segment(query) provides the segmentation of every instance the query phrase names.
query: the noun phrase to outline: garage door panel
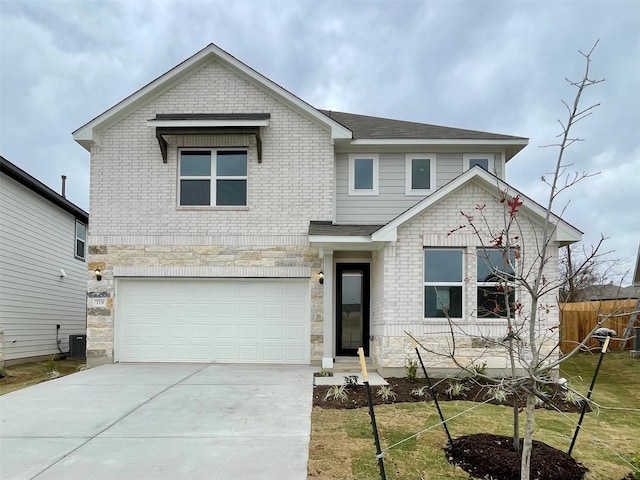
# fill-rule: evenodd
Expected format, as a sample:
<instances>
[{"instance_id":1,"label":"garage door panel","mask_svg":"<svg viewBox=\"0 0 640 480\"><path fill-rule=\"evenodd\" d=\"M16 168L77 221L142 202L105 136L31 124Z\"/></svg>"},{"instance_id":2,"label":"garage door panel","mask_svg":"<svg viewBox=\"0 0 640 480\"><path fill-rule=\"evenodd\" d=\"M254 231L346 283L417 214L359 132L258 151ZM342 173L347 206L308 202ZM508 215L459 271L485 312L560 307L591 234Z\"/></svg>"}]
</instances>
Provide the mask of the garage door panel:
<instances>
[{"instance_id":1,"label":"garage door panel","mask_svg":"<svg viewBox=\"0 0 640 480\"><path fill-rule=\"evenodd\" d=\"M299 326L288 326L286 329L286 334L287 332L286 338L289 340L301 340L304 338L305 334L304 328Z\"/></svg>"},{"instance_id":2,"label":"garage door panel","mask_svg":"<svg viewBox=\"0 0 640 480\"><path fill-rule=\"evenodd\" d=\"M290 319L295 321L297 319L303 316L305 311L305 306L301 304L298 305L294 304L287 304L284 318L288 320Z\"/></svg>"},{"instance_id":3,"label":"garage door panel","mask_svg":"<svg viewBox=\"0 0 640 480\"><path fill-rule=\"evenodd\" d=\"M263 332L264 332L263 337L266 340L283 340L283 327L278 325L265 325Z\"/></svg>"},{"instance_id":4,"label":"garage door panel","mask_svg":"<svg viewBox=\"0 0 640 480\"><path fill-rule=\"evenodd\" d=\"M287 347L286 356L292 360L292 362L302 362L305 357L306 352L305 352L304 348L300 347Z\"/></svg>"},{"instance_id":5,"label":"garage door panel","mask_svg":"<svg viewBox=\"0 0 640 480\"><path fill-rule=\"evenodd\" d=\"M310 337L309 287L308 280L290 279L118 279L116 301L116 361L198 361L237 362L309 363Z\"/></svg>"},{"instance_id":6,"label":"garage door panel","mask_svg":"<svg viewBox=\"0 0 640 480\"><path fill-rule=\"evenodd\" d=\"M258 339L260 334L262 333L260 328L254 324L245 324L238 326L238 337L241 341L254 340Z\"/></svg>"}]
</instances>

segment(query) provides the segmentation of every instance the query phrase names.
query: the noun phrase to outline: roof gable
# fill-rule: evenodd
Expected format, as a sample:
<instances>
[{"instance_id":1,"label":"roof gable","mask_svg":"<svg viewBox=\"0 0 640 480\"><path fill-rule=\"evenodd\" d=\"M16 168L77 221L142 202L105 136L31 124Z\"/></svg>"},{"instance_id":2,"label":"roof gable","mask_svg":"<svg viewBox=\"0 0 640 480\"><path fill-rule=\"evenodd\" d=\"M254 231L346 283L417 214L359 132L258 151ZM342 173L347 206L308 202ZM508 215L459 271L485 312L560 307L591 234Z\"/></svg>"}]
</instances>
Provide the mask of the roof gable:
<instances>
[{"instance_id":1,"label":"roof gable","mask_svg":"<svg viewBox=\"0 0 640 480\"><path fill-rule=\"evenodd\" d=\"M528 216L544 221L546 209L539 204L488 172L477 166L468 170L438 190L398 216L390 222L372 234L372 241L397 241L397 228L424 212L437 203L450 195L469 182L476 182L488 191L492 192L497 196L502 191L507 191L512 196L518 195L523 202L522 210ZM552 213L551 221L558 225L553 239L561 244L565 245L579 241L582 237L582 232Z\"/></svg>"},{"instance_id":2,"label":"roof gable","mask_svg":"<svg viewBox=\"0 0 640 480\"><path fill-rule=\"evenodd\" d=\"M224 66L255 85L263 89L282 102L330 130L333 139L349 139L353 137L350 130L338 122L321 113L313 107L240 61L214 44L210 44L203 49L121 101L72 133L74 140L88 150L96 141L98 133L107 128L147 103L201 68L214 61L218 62Z\"/></svg>"}]
</instances>

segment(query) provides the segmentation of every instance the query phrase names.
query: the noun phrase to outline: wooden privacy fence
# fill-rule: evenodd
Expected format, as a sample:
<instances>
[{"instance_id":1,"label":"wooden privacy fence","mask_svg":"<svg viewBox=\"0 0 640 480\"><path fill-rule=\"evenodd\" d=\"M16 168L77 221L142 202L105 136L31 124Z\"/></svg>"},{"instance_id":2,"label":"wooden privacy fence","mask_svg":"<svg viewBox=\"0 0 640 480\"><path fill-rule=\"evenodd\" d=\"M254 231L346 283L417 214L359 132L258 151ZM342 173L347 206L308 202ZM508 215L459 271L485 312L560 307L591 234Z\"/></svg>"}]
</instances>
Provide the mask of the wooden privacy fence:
<instances>
[{"instance_id":1,"label":"wooden privacy fence","mask_svg":"<svg viewBox=\"0 0 640 480\"><path fill-rule=\"evenodd\" d=\"M621 338L630 319L630 314L636 306L638 300L632 299L614 300L568 303L560 303L560 348L563 353L568 353L576 347L591 331L602 318L598 315L613 315L607 320L600 326L615 330L618 338ZM596 339L591 338L587 343L588 348L598 348L600 344ZM621 344L621 340L611 340L610 349L618 350ZM628 341L625 349L632 349L633 341ZM640 326L640 322L636 322L636 326Z\"/></svg>"}]
</instances>

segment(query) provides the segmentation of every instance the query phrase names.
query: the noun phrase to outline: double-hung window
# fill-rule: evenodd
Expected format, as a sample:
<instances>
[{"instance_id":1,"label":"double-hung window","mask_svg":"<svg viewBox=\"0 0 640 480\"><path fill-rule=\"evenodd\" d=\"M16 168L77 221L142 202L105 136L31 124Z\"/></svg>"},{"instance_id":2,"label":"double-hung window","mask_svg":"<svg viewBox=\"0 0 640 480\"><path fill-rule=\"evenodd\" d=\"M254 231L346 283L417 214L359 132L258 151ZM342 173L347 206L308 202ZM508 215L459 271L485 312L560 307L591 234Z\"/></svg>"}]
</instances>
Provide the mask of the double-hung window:
<instances>
[{"instance_id":1,"label":"double-hung window","mask_svg":"<svg viewBox=\"0 0 640 480\"><path fill-rule=\"evenodd\" d=\"M405 179L405 195L428 195L435 189L436 161L435 155L431 154L406 154Z\"/></svg>"},{"instance_id":2,"label":"double-hung window","mask_svg":"<svg viewBox=\"0 0 640 480\"><path fill-rule=\"evenodd\" d=\"M179 206L247 206L247 150L201 149L193 150L181 150L179 162Z\"/></svg>"},{"instance_id":3,"label":"double-hung window","mask_svg":"<svg viewBox=\"0 0 640 480\"><path fill-rule=\"evenodd\" d=\"M84 260L86 257L86 225L82 222L76 219L75 228L75 257Z\"/></svg>"},{"instance_id":4,"label":"double-hung window","mask_svg":"<svg viewBox=\"0 0 640 480\"><path fill-rule=\"evenodd\" d=\"M477 165L487 171L491 173L495 172L494 158L494 154L463 154L464 169L465 171Z\"/></svg>"},{"instance_id":5,"label":"double-hung window","mask_svg":"<svg viewBox=\"0 0 640 480\"><path fill-rule=\"evenodd\" d=\"M514 317L515 311L515 286L513 282L515 259L515 250L506 251L502 249L492 248L477 248L477 318L499 318Z\"/></svg>"},{"instance_id":6,"label":"double-hung window","mask_svg":"<svg viewBox=\"0 0 640 480\"><path fill-rule=\"evenodd\" d=\"M424 250L424 318L462 318L463 306L463 249L450 249L428 248Z\"/></svg>"},{"instance_id":7,"label":"double-hung window","mask_svg":"<svg viewBox=\"0 0 640 480\"><path fill-rule=\"evenodd\" d=\"M379 158L377 154L363 154L361 155L350 155L349 160L348 189L349 195L378 195L379 169Z\"/></svg>"}]
</instances>

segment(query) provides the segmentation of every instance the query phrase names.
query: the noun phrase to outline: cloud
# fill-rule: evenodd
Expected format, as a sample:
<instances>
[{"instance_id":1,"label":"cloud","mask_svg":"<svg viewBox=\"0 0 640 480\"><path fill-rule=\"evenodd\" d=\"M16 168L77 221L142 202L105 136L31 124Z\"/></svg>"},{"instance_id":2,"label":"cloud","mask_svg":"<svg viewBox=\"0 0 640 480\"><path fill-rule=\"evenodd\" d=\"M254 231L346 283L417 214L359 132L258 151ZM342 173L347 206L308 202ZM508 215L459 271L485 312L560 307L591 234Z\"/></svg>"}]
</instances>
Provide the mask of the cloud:
<instances>
[{"instance_id":1,"label":"cloud","mask_svg":"<svg viewBox=\"0 0 640 480\"><path fill-rule=\"evenodd\" d=\"M71 140L72 131L212 42L316 107L530 137L530 145L508 163L508 182L543 204L546 192L539 178L551 170L557 151L538 147L556 141L557 120L566 116L560 99L571 99L574 91L563 78L579 79L585 65L577 50L588 49L600 38L591 67L593 77L607 80L585 94L584 105L600 103L593 115L576 125L576 134L585 139L566 152L572 170L603 173L578 184L560 197L559 207L568 201L567 219L585 232L585 241L592 244L601 232L610 237L610 246L631 265L640 240L640 229L631 199L635 196L640 157L637 142L640 113L640 33L636 25L640 14L640 1L595 2L407 1L344 2L321 0L311 2L162 0L89 2L76 0L19 0L2 2L0 33L0 153L58 191L61 173L69 175L69 199L88 209L88 153Z\"/></svg>"}]
</instances>

